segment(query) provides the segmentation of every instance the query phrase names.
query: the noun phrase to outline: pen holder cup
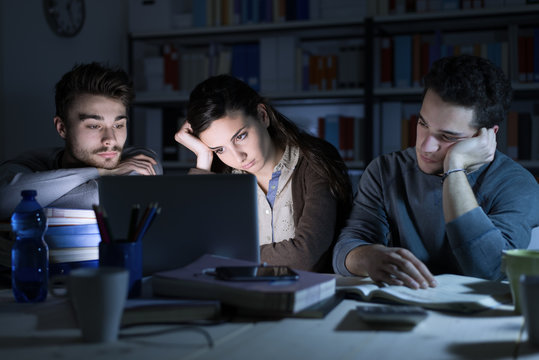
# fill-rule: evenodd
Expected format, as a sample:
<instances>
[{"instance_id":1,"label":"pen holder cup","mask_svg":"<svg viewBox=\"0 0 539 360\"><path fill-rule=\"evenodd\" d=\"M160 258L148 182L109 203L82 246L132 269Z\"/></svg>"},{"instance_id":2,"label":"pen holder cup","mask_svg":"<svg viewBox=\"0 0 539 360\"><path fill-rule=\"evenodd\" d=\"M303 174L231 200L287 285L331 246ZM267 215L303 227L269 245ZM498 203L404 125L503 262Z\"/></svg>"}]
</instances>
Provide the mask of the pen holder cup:
<instances>
[{"instance_id":1,"label":"pen holder cup","mask_svg":"<svg viewBox=\"0 0 539 360\"><path fill-rule=\"evenodd\" d=\"M140 241L135 242L121 241L117 240L117 241L106 243L102 241L99 244L99 266L108 266L119 267L127 269L129 272L129 284L127 297L132 298L139 297L141 293L142 265L142 242Z\"/></svg>"}]
</instances>

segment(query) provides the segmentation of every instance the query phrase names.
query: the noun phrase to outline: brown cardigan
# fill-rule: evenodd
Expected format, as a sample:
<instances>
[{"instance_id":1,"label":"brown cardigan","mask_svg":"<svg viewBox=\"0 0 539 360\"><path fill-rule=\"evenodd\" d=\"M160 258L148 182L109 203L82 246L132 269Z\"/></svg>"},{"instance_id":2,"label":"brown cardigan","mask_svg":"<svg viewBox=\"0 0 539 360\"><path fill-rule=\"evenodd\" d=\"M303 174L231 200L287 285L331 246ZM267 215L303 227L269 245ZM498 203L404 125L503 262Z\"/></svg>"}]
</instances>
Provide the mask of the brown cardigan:
<instances>
[{"instance_id":1,"label":"brown cardigan","mask_svg":"<svg viewBox=\"0 0 539 360\"><path fill-rule=\"evenodd\" d=\"M261 261L274 265L286 265L296 269L306 270L318 272L333 272L331 264L333 247L340 232L348 216L351 201L345 204L338 203L337 199L331 194L327 179L316 173L305 157L301 155L292 176L292 191L295 231L295 237L270 244L260 246L260 253ZM208 173L207 171L196 169L190 169L189 174L197 174ZM331 146L326 151L333 153L334 157L340 158L335 148Z\"/></svg>"}]
</instances>

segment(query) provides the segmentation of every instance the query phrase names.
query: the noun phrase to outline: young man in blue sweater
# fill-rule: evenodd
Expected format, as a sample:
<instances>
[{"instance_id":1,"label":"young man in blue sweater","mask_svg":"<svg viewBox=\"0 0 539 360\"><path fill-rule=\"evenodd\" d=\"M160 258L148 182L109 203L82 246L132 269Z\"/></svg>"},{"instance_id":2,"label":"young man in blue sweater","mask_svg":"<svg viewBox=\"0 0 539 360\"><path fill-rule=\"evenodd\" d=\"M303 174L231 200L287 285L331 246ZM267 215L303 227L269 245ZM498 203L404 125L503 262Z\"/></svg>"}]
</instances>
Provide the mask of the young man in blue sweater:
<instances>
[{"instance_id":1,"label":"young man in blue sweater","mask_svg":"<svg viewBox=\"0 0 539 360\"><path fill-rule=\"evenodd\" d=\"M345 275L370 276L374 281L417 288L437 286L433 274L453 273L490 279L502 279L501 262L502 251L514 248L526 248L530 240L531 229L539 225L539 186L533 176L524 168L496 149L496 136L501 121L505 118L511 102L511 85L501 70L485 59L467 55L439 59L425 77L425 88L418 121L416 147L380 156L369 165L360 179L358 191L350 217L334 249L333 264L335 272Z\"/></svg>"}]
</instances>

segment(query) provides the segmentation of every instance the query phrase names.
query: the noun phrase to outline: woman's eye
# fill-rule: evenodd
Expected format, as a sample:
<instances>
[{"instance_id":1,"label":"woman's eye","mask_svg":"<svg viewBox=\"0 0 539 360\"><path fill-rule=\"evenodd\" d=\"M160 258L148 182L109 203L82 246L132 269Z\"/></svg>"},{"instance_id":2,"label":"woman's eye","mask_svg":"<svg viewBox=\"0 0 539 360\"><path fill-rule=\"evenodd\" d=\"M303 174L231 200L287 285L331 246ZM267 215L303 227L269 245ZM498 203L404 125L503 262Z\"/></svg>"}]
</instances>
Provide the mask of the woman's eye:
<instances>
[{"instance_id":1,"label":"woman's eye","mask_svg":"<svg viewBox=\"0 0 539 360\"><path fill-rule=\"evenodd\" d=\"M214 152L214 153L218 154L222 154L224 150L223 148L217 148L219 149L215 149Z\"/></svg>"}]
</instances>

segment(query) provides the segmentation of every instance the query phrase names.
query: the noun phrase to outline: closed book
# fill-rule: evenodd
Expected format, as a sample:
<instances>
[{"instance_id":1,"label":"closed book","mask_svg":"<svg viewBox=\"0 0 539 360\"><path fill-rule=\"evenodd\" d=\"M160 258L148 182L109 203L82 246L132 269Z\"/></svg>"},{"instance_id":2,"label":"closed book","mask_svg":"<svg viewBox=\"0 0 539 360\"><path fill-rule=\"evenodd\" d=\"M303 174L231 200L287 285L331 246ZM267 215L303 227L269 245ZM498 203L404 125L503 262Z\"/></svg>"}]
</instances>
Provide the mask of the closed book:
<instances>
[{"instance_id":1,"label":"closed book","mask_svg":"<svg viewBox=\"0 0 539 360\"><path fill-rule=\"evenodd\" d=\"M380 287L368 279L355 277L345 277L337 279L337 290L346 292L350 296L356 296L365 301L388 301L403 304L414 305L437 310L446 310L465 313L478 311L496 307L502 303L511 303L509 284L500 282L453 274L436 275L437 286L433 288L421 289L413 289L403 286L389 285Z\"/></svg>"},{"instance_id":2,"label":"closed book","mask_svg":"<svg viewBox=\"0 0 539 360\"><path fill-rule=\"evenodd\" d=\"M141 298L139 299L127 299L122 317L121 324L122 327L146 324L166 324L192 322L195 321L217 319L220 314L220 302L211 300L191 300L177 299Z\"/></svg>"},{"instance_id":3,"label":"closed book","mask_svg":"<svg viewBox=\"0 0 539 360\"><path fill-rule=\"evenodd\" d=\"M101 237L99 233L94 234L78 234L56 235L45 235L44 239L50 249L59 248L87 247L97 247L101 241Z\"/></svg>"},{"instance_id":4,"label":"closed book","mask_svg":"<svg viewBox=\"0 0 539 360\"><path fill-rule=\"evenodd\" d=\"M45 215L47 218L49 227L53 226L76 225L92 224L96 224L95 214L93 210L85 209L56 208L50 207L48 208L44 208Z\"/></svg>"},{"instance_id":5,"label":"closed book","mask_svg":"<svg viewBox=\"0 0 539 360\"><path fill-rule=\"evenodd\" d=\"M54 236L61 235L65 236L70 235L91 234L92 235L99 234L99 229L96 221L95 223L91 224L72 225L62 226L49 226L46 231L45 236Z\"/></svg>"},{"instance_id":6,"label":"closed book","mask_svg":"<svg viewBox=\"0 0 539 360\"><path fill-rule=\"evenodd\" d=\"M212 270L219 266L240 266L259 265L254 262L227 258L210 255L204 255L186 267L173 270L158 272L153 275L152 284L154 295L207 300L217 300L224 304L239 308L256 310L262 314L294 314L333 295L335 291L335 275L313 273L305 271L295 270L299 275L298 280L288 281L233 281L219 280L212 274Z\"/></svg>"},{"instance_id":7,"label":"closed book","mask_svg":"<svg viewBox=\"0 0 539 360\"><path fill-rule=\"evenodd\" d=\"M56 263L79 262L84 261L95 260L99 259L99 255L98 246L93 247L77 247L65 248L49 249L49 263Z\"/></svg>"}]
</instances>

